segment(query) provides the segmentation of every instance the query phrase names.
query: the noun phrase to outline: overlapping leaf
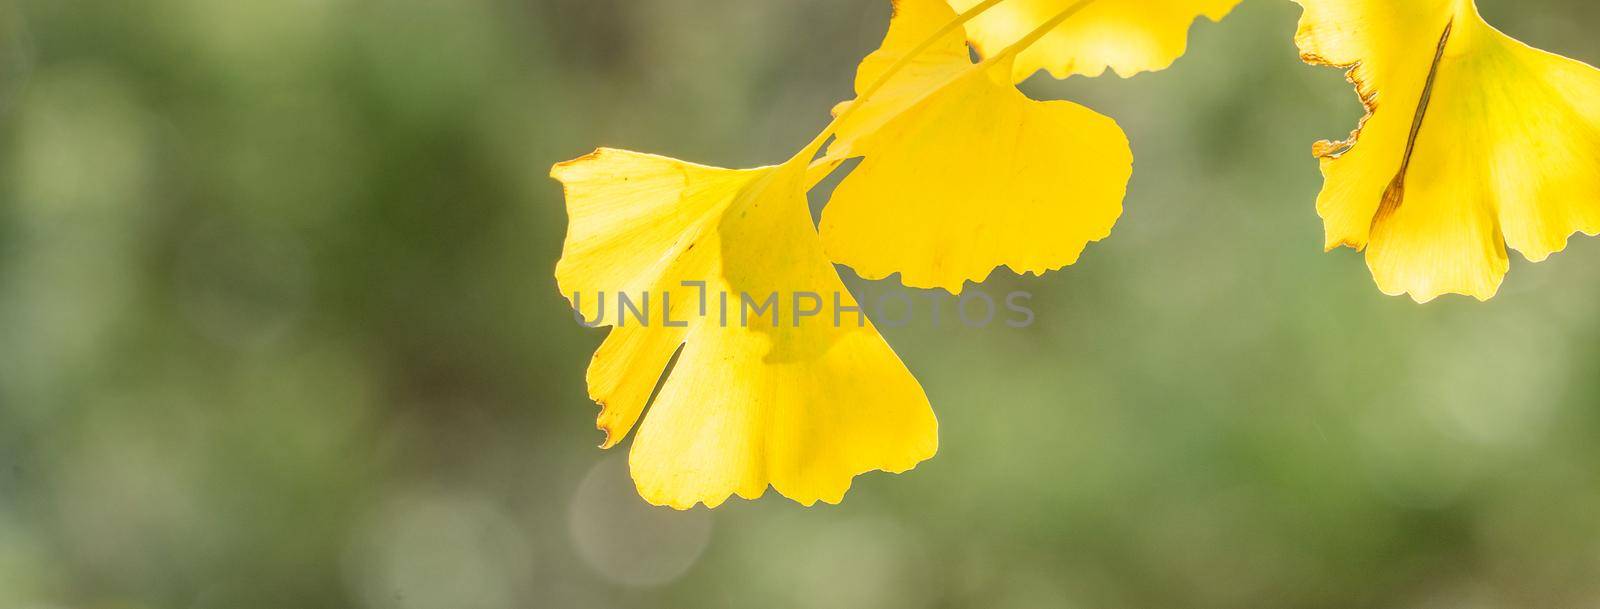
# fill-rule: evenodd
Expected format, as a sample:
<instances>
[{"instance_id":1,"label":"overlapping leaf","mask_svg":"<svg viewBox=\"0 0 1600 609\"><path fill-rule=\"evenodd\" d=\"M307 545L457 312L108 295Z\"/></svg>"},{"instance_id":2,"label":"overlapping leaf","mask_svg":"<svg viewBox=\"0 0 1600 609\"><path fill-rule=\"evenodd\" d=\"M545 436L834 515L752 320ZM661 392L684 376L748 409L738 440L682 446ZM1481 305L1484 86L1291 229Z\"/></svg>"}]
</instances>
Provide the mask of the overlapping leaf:
<instances>
[{"instance_id":1,"label":"overlapping leaf","mask_svg":"<svg viewBox=\"0 0 1600 609\"><path fill-rule=\"evenodd\" d=\"M1107 237L1119 216L1133 160L1126 137L1113 120L1071 102L1029 100L1009 81L1012 57L997 57L976 66L970 61L961 31L950 30L868 98L869 89L895 65L957 16L942 0L901 0L883 45L860 65L856 85L863 99L846 104L839 124L830 157L866 157L840 185L823 213L821 228L828 255L868 278L882 278L898 272L906 285L960 292L967 281L982 281L997 267L1006 266L1019 273L1041 274L1074 263L1088 243Z\"/></svg>"},{"instance_id":2,"label":"overlapping leaf","mask_svg":"<svg viewBox=\"0 0 1600 609\"><path fill-rule=\"evenodd\" d=\"M752 170L715 169L644 154L603 149L590 156L556 166L552 175L565 184L571 224L556 278L585 318L615 326L593 359L588 375L591 397L604 407L599 419L608 447L616 444L638 420L675 350L683 351L639 427L630 455L630 468L641 495L649 502L684 509L700 503L715 507L732 494L755 499L769 486L800 503L839 502L855 475L873 470L906 471L934 454L937 444L936 422L922 389L870 323L841 308L856 306L821 249L805 202L806 172L803 162ZM601 293L656 298L647 325L603 310ZM777 313L753 318L741 307L744 295L762 303L777 294ZM801 293L818 297L796 308L792 299ZM801 318L794 311L821 307L815 316Z\"/></svg>"}]
</instances>

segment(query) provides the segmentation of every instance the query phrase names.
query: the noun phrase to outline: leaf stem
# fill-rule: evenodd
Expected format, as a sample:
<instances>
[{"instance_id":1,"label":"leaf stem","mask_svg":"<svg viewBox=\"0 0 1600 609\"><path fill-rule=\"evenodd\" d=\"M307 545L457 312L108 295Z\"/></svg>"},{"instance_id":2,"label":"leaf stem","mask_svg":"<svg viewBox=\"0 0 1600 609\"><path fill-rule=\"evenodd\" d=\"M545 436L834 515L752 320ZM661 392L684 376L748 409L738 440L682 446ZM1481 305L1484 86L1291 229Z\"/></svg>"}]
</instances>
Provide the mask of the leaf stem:
<instances>
[{"instance_id":1,"label":"leaf stem","mask_svg":"<svg viewBox=\"0 0 1600 609\"><path fill-rule=\"evenodd\" d=\"M886 85L897 74L943 38L984 12L1005 0L985 0L965 11L939 29L901 57L864 90L811 142L803 148L796 158L804 157L808 161L815 156L821 147L843 122L864 102L868 100Z\"/></svg>"},{"instance_id":2,"label":"leaf stem","mask_svg":"<svg viewBox=\"0 0 1600 609\"><path fill-rule=\"evenodd\" d=\"M1036 43L1043 37L1077 14L1097 0L1079 0L1030 32L1025 36L995 55L984 59L983 66L1012 58L1017 54Z\"/></svg>"},{"instance_id":3,"label":"leaf stem","mask_svg":"<svg viewBox=\"0 0 1600 609\"><path fill-rule=\"evenodd\" d=\"M792 160L803 158L809 162L817 155L821 147L854 112L868 101L903 69L911 64L915 59L953 31L1004 0L984 0L958 16L897 60L883 74L864 90L810 143ZM987 69L999 62L1009 60L1039 40L1097 0L1079 0L998 53L986 58L970 69ZM845 159L830 158L817 159L811 170L818 181Z\"/></svg>"}]
</instances>

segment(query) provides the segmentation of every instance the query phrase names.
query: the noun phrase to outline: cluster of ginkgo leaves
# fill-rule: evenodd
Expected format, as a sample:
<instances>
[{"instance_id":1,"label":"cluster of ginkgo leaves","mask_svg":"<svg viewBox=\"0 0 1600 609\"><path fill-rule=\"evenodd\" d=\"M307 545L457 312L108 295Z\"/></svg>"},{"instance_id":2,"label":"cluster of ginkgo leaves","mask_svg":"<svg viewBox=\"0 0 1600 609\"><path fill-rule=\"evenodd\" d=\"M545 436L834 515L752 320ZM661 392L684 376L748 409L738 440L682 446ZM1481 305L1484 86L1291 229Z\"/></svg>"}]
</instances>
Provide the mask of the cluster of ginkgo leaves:
<instances>
[{"instance_id":1,"label":"cluster of ginkgo leaves","mask_svg":"<svg viewBox=\"0 0 1600 609\"><path fill-rule=\"evenodd\" d=\"M826 129L781 165L739 170L708 167L653 155L607 149L556 166L551 175L564 184L571 226L555 275L562 291L585 319L605 319L605 294L656 294L662 302L697 303L700 315L674 321L667 307L657 307L636 324L615 319L586 376L609 449L643 419L629 455L632 477L645 500L682 509L763 495L768 485L801 504L840 502L855 475L876 470L902 472L935 455L937 423L923 389L849 297L833 265L844 264L870 280L898 274L907 286L959 291L1000 267L1037 275L1075 263L1088 243L1107 238L1119 216L1133 162L1127 137L1113 120L1073 102L1030 100L1015 85L1042 70L1058 78L1164 70L1185 52L1189 26L1201 16L1221 21L1240 0L897 0L884 43L858 66L855 99L840 104ZM1305 62L1344 68L1369 112L1349 140L1315 145L1326 183L1317 202L1331 250L1343 244L1363 251L1380 290L1426 302L1447 293L1492 298L1508 269L1508 246L1537 262L1562 249L1572 233L1600 234L1600 70L1526 46L1486 24L1472 0L1295 0L1305 9L1295 41ZM814 316L733 325L707 310L714 294L826 294ZM839 184L815 225L806 194L845 160L862 159Z\"/></svg>"}]
</instances>

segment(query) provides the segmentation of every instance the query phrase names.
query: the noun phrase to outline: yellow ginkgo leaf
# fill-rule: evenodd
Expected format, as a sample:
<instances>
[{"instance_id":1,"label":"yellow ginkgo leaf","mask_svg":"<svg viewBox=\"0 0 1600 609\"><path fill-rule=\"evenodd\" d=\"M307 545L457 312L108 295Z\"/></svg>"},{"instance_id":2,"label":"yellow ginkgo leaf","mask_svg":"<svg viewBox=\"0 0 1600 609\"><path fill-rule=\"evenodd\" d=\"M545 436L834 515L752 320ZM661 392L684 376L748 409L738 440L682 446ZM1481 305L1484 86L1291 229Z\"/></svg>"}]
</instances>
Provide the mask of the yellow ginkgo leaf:
<instances>
[{"instance_id":1,"label":"yellow ginkgo leaf","mask_svg":"<svg viewBox=\"0 0 1600 609\"><path fill-rule=\"evenodd\" d=\"M1382 292L1426 302L1449 292L1487 299L1495 295L1508 267L1507 245L1537 262L1562 249L1573 232L1600 233L1600 72L1587 65L1526 46L1486 24L1471 0L1296 0L1305 8L1296 41L1306 62L1344 67L1370 112L1348 142L1317 144L1325 184L1318 201L1330 250L1342 245L1366 250L1367 262Z\"/></svg>"},{"instance_id":2,"label":"yellow ginkgo leaf","mask_svg":"<svg viewBox=\"0 0 1600 609\"><path fill-rule=\"evenodd\" d=\"M698 166L658 156L604 149L554 168L551 174L565 185L571 225L556 275L562 291L586 320L614 327L591 363L588 378L591 397L603 406L597 425L607 433L606 448L615 445L644 413L629 459L638 492L650 503L686 509L698 503L716 507L733 494L757 498L769 487L802 504L840 501L856 475L874 470L903 472L935 454L938 425L921 387L856 306L821 249L806 203L807 176L804 158L763 169L731 170ZM680 345L682 352L646 414L647 401ZM639 309L635 315L617 302L621 294Z\"/></svg>"},{"instance_id":3,"label":"yellow ginkgo leaf","mask_svg":"<svg viewBox=\"0 0 1600 609\"><path fill-rule=\"evenodd\" d=\"M1088 243L1107 237L1122 211L1121 204L1131 172L1132 157L1126 137L1113 120L1071 102L1039 102L1026 98L1010 81L1009 57L997 57L977 66L970 62L961 31L952 30L908 63L902 60L957 16L942 0L900 0L883 46L861 63L856 86L863 101L846 103L828 157L866 157L836 189L820 220L825 248L831 258L874 280L899 272L905 285L961 292L966 281L983 281L996 267L1007 266L1016 272L1042 274L1074 263ZM870 97L864 93L891 65L905 64Z\"/></svg>"},{"instance_id":4,"label":"yellow ginkgo leaf","mask_svg":"<svg viewBox=\"0 0 1600 609\"><path fill-rule=\"evenodd\" d=\"M1099 76L1108 68L1125 78L1146 71L1158 71L1168 67L1186 52L1189 28L1200 15L1220 22L1241 0L1096 0L1082 14L1054 29L1036 43L1019 53L1013 72L1014 81L1020 82L1040 70L1048 70L1055 78L1066 78L1072 75ZM1009 46L1070 5L1075 0L1004 0L967 24L968 35L981 54L988 56ZM979 4L984 0L948 0L957 10L965 10Z\"/></svg>"}]
</instances>

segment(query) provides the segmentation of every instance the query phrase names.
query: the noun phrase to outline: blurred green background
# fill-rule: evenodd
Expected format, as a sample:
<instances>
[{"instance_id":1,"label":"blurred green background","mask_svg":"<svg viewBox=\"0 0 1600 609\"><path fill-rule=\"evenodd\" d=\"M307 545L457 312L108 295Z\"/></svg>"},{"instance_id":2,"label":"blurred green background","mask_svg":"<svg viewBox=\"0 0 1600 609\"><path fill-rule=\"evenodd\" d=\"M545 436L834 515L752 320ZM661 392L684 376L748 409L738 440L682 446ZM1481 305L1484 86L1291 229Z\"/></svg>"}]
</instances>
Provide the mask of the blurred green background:
<instances>
[{"instance_id":1,"label":"blurred green background","mask_svg":"<svg viewBox=\"0 0 1600 609\"><path fill-rule=\"evenodd\" d=\"M888 2L875 0L145 0L135 1L0 0L0 607L21 609L687 607L1471 608L1600 607L1600 240L1581 240L1546 264L1516 263L1501 296L1486 305L1455 297L1425 307L1377 293L1357 253L1322 254L1313 141L1347 134L1361 110L1339 72L1300 65L1291 38L1300 10L1285 0L1249 0L1225 23L1197 25L1190 54L1172 70L1135 78L1029 82L1032 95L1080 101L1121 121L1139 159L1122 223L1076 267L1042 278L995 277L988 291L1032 290L1039 323L1028 330L909 327L885 332L927 389L941 419L941 454L905 476L865 475L841 506L803 509L777 496L686 513L646 508L631 490L620 450L600 452L582 372L604 332L578 328L551 280L566 222L549 166L606 144L732 167L778 162L817 132L886 26ZM1491 22L1540 47L1600 63L1600 6L1587 0L1481 0ZM865 295L895 288L852 281Z\"/></svg>"}]
</instances>

